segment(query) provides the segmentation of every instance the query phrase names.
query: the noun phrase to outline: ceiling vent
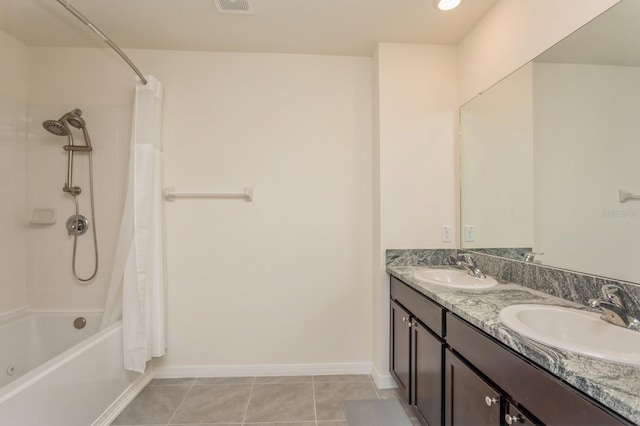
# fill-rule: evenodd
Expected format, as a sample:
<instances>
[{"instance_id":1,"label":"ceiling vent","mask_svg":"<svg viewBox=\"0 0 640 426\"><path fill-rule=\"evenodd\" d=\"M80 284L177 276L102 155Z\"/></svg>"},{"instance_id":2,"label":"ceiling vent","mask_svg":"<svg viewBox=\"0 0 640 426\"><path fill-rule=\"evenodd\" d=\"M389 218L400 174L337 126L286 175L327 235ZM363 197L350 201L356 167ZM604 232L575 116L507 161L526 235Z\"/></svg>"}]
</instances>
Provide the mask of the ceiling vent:
<instances>
[{"instance_id":1,"label":"ceiling vent","mask_svg":"<svg viewBox=\"0 0 640 426\"><path fill-rule=\"evenodd\" d=\"M213 0L219 13L244 14L253 14L253 7L250 0Z\"/></svg>"}]
</instances>

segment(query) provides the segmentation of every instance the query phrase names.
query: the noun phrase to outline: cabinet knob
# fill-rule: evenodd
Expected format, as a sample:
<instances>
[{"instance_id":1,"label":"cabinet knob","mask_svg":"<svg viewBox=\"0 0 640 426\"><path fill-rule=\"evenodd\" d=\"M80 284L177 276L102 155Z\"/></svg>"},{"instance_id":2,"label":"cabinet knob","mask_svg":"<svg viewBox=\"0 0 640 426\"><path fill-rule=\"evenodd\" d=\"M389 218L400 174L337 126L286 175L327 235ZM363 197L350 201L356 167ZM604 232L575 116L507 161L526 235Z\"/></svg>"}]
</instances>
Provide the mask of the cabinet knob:
<instances>
[{"instance_id":1,"label":"cabinet knob","mask_svg":"<svg viewBox=\"0 0 640 426\"><path fill-rule=\"evenodd\" d=\"M509 414L505 414L505 422L509 425L511 425L519 423L524 423L525 421L524 417L521 415L516 415L512 416Z\"/></svg>"},{"instance_id":2,"label":"cabinet knob","mask_svg":"<svg viewBox=\"0 0 640 426\"><path fill-rule=\"evenodd\" d=\"M406 317L402 317L402 321L405 322L406 322L410 319Z\"/></svg>"},{"instance_id":3,"label":"cabinet knob","mask_svg":"<svg viewBox=\"0 0 640 426\"><path fill-rule=\"evenodd\" d=\"M486 396L485 398L485 402L487 406L491 406L498 403L499 401L499 399L494 397Z\"/></svg>"},{"instance_id":4,"label":"cabinet knob","mask_svg":"<svg viewBox=\"0 0 640 426\"><path fill-rule=\"evenodd\" d=\"M411 326L415 328L419 327L418 326L418 323L414 321L415 322L412 322Z\"/></svg>"}]
</instances>

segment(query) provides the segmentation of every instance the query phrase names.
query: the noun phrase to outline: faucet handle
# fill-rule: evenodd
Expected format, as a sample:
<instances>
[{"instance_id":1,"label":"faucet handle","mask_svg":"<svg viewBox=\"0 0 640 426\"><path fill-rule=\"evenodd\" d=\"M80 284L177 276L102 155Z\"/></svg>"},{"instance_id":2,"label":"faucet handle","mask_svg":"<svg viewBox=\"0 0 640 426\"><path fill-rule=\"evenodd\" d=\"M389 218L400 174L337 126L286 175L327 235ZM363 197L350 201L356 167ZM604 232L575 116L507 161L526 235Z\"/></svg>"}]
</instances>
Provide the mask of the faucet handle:
<instances>
[{"instance_id":1,"label":"faucet handle","mask_svg":"<svg viewBox=\"0 0 640 426\"><path fill-rule=\"evenodd\" d=\"M475 262L475 260L472 254L468 253L459 253L458 255L458 259L466 262L470 264L474 264Z\"/></svg>"},{"instance_id":2,"label":"faucet handle","mask_svg":"<svg viewBox=\"0 0 640 426\"><path fill-rule=\"evenodd\" d=\"M531 262L531 263L535 261L535 256L540 256L544 255L544 252L529 252L524 254L524 261L527 262Z\"/></svg>"},{"instance_id":3,"label":"faucet handle","mask_svg":"<svg viewBox=\"0 0 640 426\"><path fill-rule=\"evenodd\" d=\"M623 291L621 287L617 285L613 284L602 285L601 291L604 299L612 303L616 304L620 306L625 306L622 295Z\"/></svg>"}]
</instances>

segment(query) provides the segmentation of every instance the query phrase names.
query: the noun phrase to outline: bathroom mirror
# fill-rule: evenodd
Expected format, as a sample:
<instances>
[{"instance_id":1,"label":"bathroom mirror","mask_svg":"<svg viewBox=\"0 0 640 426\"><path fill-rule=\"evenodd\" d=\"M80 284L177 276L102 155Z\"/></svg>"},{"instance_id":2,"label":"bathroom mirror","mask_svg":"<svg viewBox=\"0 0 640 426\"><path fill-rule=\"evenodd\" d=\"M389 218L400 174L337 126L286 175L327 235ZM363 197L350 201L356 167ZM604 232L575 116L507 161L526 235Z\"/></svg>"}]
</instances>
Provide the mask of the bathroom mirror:
<instances>
[{"instance_id":1,"label":"bathroom mirror","mask_svg":"<svg viewBox=\"0 0 640 426\"><path fill-rule=\"evenodd\" d=\"M640 1L624 0L462 107L460 113L461 159L461 247L521 260L529 253L545 253L525 259L560 268L640 283L640 200L620 201L620 191L640 196L640 25Z\"/></svg>"}]
</instances>

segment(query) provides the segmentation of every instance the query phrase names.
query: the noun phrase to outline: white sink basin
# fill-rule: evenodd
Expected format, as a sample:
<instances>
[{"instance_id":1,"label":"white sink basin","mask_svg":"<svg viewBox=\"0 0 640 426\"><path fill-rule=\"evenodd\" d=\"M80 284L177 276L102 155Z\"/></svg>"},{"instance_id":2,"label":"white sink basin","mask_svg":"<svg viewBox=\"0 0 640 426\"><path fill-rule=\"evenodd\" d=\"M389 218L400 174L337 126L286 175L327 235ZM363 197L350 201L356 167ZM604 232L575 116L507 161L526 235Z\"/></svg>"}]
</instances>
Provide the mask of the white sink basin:
<instances>
[{"instance_id":1,"label":"white sink basin","mask_svg":"<svg viewBox=\"0 0 640 426\"><path fill-rule=\"evenodd\" d=\"M571 308L545 305L524 304L507 307L500 312L500 320L509 328L533 340L552 346L595 358L627 364L640 365L640 332L631 330L608 323L600 318L600 314Z\"/></svg>"},{"instance_id":2,"label":"white sink basin","mask_svg":"<svg viewBox=\"0 0 640 426\"><path fill-rule=\"evenodd\" d=\"M440 268L426 268L415 272L414 277L417 281L437 285L456 288L476 289L481 288L488 288L497 285L497 281L492 277L480 278L474 277L464 270Z\"/></svg>"}]
</instances>

